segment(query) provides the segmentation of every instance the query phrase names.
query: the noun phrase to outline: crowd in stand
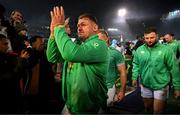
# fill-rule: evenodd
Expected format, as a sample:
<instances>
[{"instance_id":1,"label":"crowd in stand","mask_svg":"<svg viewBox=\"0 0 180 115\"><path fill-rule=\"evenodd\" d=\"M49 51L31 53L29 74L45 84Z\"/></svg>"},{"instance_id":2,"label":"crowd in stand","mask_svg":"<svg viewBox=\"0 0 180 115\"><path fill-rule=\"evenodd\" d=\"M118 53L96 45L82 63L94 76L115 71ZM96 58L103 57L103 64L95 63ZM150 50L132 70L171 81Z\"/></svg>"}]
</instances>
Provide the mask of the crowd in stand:
<instances>
[{"instance_id":1,"label":"crowd in stand","mask_svg":"<svg viewBox=\"0 0 180 115\"><path fill-rule=\"evenodd\" d=\"M4 14L5 14L5 10L4 6L0 5L0 61L0 89L1 93L0 98L0 113L60 113L64 103L61 97L61 83L59 79L55 81L54 77L56 73L55 67L56 69L56 64L49 63L47 60L45 51L44 46L44 40L43 36L34 35L29 39L27 35L28 31L24 21L22 12L18 10L13 10L10 15L9 20L5 19Z\"/></svg>"},{"instance_id":2,"label":"crowd in stand","mask_svg":"<svg viewBox=\"0 0 180 115\"><path fill-rule=\"evenodd\" d=\"M107 107L115 101L121 102L125 97L126 89L126 85L137 87L140 81L141 95L143 97L145 109L149 112L160 113L164 113L166 101L168 97L169 88L174 88L176 98L180 98L180 43L174 38L174 34L170 33L165 34L158 41L158 33L154 28L150 28L144 32L144 37L137 37L137 42L118 43L115 40L111 42L107 32L99 26L96 18L89 14L83 14L79 16L77 25L78 39L70 38L71 31L69 23L69 18L65 19L63 7L54 7L51 12L50 34L47 45L45 47L44 36L34 35L29 38L27 35L28 31L21 11L17 10L13 10L10 15L9 20L5 19L5 7L0 4L0 93L0 113L23 113L30 114L34 113L49 114L55 114L59 113L66 114L73 114L82 113L86 114L99 113L108 113ZM115 84L117 79L120 79L121 88L118 92Z\"/></svg>"}]
</instances>

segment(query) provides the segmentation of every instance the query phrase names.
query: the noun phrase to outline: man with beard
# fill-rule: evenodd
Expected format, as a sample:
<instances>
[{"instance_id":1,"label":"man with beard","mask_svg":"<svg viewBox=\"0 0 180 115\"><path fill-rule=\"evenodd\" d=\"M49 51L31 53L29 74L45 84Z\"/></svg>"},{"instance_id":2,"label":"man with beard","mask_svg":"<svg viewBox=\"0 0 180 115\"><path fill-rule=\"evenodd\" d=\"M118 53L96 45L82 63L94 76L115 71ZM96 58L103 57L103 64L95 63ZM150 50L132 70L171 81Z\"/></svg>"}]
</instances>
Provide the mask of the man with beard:
<instances>
[{"instance_id":1,"label":"man with beard","mask_svg":"<svg viewBox=\"0 0 180 115\"><path fill-rule=\"evenodd\" d=\"M141 88L141 96L143 97L144 105L146 110L151 110L156 114L164 113L165 109L166 101L168 97L169 90L168 87L170 80L170 76L172 76L172 80L174 87L175 92L175 96L179 96L180 94L180 79L179 75L180 75L178 68L178 64L175 59L175 55L173 55L173 51L164 45L159 43L157 37L157 32L155 28L149 28L144 32L144 36L145 44L138 48L135 53L133 61L133 66L132 83L135 87L137 84L137 80L138 76L140 76Z\"/></svg>"}]
</instances>

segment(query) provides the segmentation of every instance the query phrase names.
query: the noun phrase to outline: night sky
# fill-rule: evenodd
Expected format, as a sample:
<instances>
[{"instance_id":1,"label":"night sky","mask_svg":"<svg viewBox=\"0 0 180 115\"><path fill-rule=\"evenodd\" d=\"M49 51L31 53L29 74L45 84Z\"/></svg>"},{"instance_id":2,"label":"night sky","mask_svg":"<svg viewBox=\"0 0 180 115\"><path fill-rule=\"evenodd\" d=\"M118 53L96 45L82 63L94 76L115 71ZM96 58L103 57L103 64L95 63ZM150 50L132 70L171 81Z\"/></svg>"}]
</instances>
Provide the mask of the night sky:
<instances>
[{"instance_id":1,"label":"night sky","mask_svg":"<svg viewBox=\"0 0 180 115\"><path fill-rule=\"evenodd\" d=\"M88 12L96 16L100 24L101 25L105 28L112 27L122 28L122 32L129 34L129 30L130 30L132 35L134 35L141 31L141 29L139 29L148 25L152 25L157 26L159 22L162 15L174 10L179 9L180 9L180 0L1 0L0 3L4 5L7 11L6 14L7 18L13 9L19 9L23 12L26 23L31 26L49 26L50 21L50 17L49 13L53 6L57 5L61 5L64 6L66 16L70 17L71 19L72 27L75 28L77 19L78 16L82 13ZM127 29L124 24L119 24L117 20L117 11L121 8L126 8L127 10L126 21L128 25L128 30Z\"/></svg>"}]
</instances>

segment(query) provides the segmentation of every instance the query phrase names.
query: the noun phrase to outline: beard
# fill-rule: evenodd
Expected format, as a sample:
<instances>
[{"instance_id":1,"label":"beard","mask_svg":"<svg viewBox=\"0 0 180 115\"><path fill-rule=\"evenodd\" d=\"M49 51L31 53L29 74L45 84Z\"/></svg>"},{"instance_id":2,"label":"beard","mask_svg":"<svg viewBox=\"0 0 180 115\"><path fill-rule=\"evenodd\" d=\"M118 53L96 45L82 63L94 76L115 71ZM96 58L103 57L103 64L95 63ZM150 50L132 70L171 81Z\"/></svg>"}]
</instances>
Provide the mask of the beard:
<instances>
[{"instance_id":1,"label":"beard","mask_svg":"<svg viewBox=\"0 0 180 115\"><path fill-rule=\"evenodd\" d=\"M147 43L146 41L147 46L149 47L153 47L158 41L156 40L155 42Z\"/></svg>"}]
</instances>

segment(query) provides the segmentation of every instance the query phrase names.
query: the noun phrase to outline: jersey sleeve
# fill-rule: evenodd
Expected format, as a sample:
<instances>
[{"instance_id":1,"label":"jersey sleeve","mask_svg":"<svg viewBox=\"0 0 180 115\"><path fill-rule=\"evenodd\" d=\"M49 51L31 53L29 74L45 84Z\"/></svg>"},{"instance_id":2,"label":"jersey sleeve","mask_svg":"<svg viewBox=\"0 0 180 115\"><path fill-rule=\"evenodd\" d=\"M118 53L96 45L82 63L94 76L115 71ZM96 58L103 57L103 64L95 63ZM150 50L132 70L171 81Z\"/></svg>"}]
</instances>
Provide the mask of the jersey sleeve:
<instances>
[{"instance_id":1,"label":"jersey sleeve","mask_svg":"<svg viewBox=\"0 0 180 115\"><path fill-rule=\"evenodd\" d=\"M53 38L49 38L48 41L46 53L48 61L52 63L56 63L63 62L62 56L61 55L57 47L55 40Z\"/></svg>"},{"instance_id":2,"label":"jersey sleeve","mask_svg":"<svg viewBox=\"0 0 180 115\"><path fill-rule=\"evenodd\" d=\"M108 54L107 53L108 49L106 44L102 41L98 39L90 41L80 45L73 42L72 42L70 38L65 31L65 29L64 28L56 27L55 30L55 40L57 44L57 46L64 60L74 62L95 63L93 62L104 62L106 59Z\"/></svg>"},{"instance_id":3,"label":"jersey sleeve","mask_svg":"<svg viewBox=\"0 0 180 115\"><path fill-rule=\"evenodd\" d=\"M139 68L140 70L139 65L138 53L139 52L135 51L133 59L133 63L132 76L132 80L137 80L139 73Z\"/></svg>"}]
</instances>

